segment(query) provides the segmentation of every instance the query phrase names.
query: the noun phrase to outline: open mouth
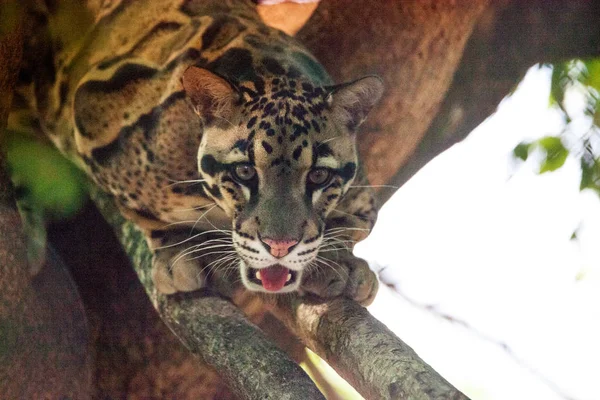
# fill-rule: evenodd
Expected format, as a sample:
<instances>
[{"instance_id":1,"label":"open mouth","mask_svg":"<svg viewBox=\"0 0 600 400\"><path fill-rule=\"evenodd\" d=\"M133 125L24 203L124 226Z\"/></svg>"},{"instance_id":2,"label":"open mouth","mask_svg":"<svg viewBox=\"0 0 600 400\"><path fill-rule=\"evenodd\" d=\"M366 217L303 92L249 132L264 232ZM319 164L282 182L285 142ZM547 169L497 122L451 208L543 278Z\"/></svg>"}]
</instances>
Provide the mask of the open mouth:
<instances>
[{"instance_id":1,"label":"open mouth","mask_svg":"<svg viewBox=\"0 0 600 400\"><path fill-rule=\"evenodd\" d=\"M293 284L297 278L297 272L284 267L280 265L275 265L270 267L261 269L257 269L250 267L247 270L247 276L248 280L258 285L261 285L266 291L276 292L280 290L284 287Z\"/></svg>"}]
</instances>

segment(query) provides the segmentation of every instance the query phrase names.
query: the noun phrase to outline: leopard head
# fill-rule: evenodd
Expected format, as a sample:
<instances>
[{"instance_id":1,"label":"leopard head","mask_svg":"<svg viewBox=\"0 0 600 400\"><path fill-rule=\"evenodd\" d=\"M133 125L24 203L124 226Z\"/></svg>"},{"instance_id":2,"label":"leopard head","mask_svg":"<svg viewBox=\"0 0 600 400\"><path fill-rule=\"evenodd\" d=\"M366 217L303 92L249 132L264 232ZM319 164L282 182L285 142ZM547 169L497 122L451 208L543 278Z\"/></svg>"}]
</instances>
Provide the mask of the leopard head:
<instances>
[{"instance_id":1,"label":"leopard head","mask_svg":"<svg viewBox=\"0 0 600 400\"><path fill-rule=\"evenodd\" d=\"M240 260L241 280L249 290L280 293L297 290L302 280L303 272L314 262L322 242L327 217L347 191L355 177L357 169L356 131L380 96L384 86L379 78L370 76L345 84L327 87L315 86L309 82L281 77L266 78L262 90L235 85L205 69L190 66L184 73L182 83L192 105L204 124L203 136L198 152L198 167L207 192L232 220L232 241Z\"/></svg>"}]
</instances>

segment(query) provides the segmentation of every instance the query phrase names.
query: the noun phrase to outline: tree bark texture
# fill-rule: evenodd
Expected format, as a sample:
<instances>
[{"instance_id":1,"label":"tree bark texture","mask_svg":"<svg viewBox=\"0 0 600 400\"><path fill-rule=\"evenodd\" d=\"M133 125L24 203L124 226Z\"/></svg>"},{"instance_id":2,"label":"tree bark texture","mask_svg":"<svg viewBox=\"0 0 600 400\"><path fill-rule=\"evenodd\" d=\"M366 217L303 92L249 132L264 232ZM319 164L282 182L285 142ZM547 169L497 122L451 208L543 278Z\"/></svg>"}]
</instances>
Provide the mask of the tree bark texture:
<instances>
[{"instance_id":1,"label":"tree bark texture","mask_svg":"<svg viewBox=\"0 0 600 400\"><path fill-rule=\"evenodd\" d=\"M351 81L362 75L375 73L383 78L386 88L383 98L362 126L358 139L362 159L372 184L385 184L397 172L418 146L431 121L436 115L458 65L465 45L480 15L485 10L488 0L458 1L418 0L410 1L359 1L327 0L321 2L315 13L297 36L319 59L337 82Z\"/></svg>"},{"instance_id":2,"label":"tree bark texture","mask_svg":"<svg viewBox=\"0 0 600 400\"><path fill-rule=\"evenodd\" d=\"M407 345L399 339L380 322L371 316L367 310L349 299L339 298L323 303L313 303L305 298L278 298L272 305L274 313L314 351L331 365L345 379L367 399L459 400L467 398L444 379L426 363Z\"/></svg>"},{"instance_id":3,"label":"tree bark texture","mask_svg":"<svg viewBox=\"0 0 600 400\"><path fill-rule=\"evenodd\" d=\"M401 186L432 158L459 141L493 112L501 100L514 89L528 68L536 63L557 61L576 57L583 58L600 55L600 2L577 0L567 2L539 0L527 1L513 0L493 1L477 0L468 2L421 0L399 2L393 1L349 2L342 0L328 0L322 2L298 36L323 63L337 81L346 81L368 73L377 73L385 79L386 91L380 104L364 125L359 141L361 152L371 183ZM382 204L395 191L384 188L378 192Z\"/></svg>"}]
</instances>

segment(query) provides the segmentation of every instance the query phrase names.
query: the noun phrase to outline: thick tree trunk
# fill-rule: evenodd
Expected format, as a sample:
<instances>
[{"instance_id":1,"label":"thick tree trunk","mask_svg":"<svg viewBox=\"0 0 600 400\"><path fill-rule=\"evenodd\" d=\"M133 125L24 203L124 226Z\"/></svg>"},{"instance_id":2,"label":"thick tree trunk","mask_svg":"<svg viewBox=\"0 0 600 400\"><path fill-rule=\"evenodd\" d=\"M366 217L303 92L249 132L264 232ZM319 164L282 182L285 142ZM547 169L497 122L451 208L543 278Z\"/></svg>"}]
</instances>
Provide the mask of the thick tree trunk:
<instances>
[{"instance_id":1,"label":"thick tree trunk","mask_svg":"<svg viewBox=\"0 0 600 400\"><path fill-rule=\"evenodd\" d=\"M528 1L514 0L492 1L480 0L459 2L430 0L350 2L343 0L327 0L322 2L298 36L323 63L337 81L346 81L362 74L377 73L384 78L386 90L380 106L369 116L359 139L361 152L372 184L402 185L432 158L459 141L493 112L499 103L518 83L528 68L536 63L549 62L577 57L584 58L600 55L600 1L576 0L566 2L538 0ZM380 189L380 198L382 203L392 195L394 190Z\"/></svg>"},{"instance_id":2,"label":"thick tree trunk","mask_svg":"<svg viewBox=\"0 0 600 400\"><path fill-rule=\"evenodd\" d=\"M372 184L382 184L388 182L418 147L432 120L436 115L458 65L465 45L479 17L486 7L488 0L456 1L422 0L404 1L361 1L325 0L297 36L319 59L337 82L344 82L369 73L376 73L383 78L386 88L383 98L369 116L367 122L363 125L358 139L362 158Z\"/></svg>"},{"instance_id":3,"label":"thick tree trunk","mask_svg":"<svg viewBox=\"0 0 600 400\"><path fill-rule=\"evenodd\" d=\"M14 202L12 186L5 168L2 147L2 139L0 135L0 364L0 398L88 398L90 393L91 369L91 359L88 349L88 336L87 323L79 296L67 271L59 259L50 255L42 273L32 279L27 261L25 243L21 230L20 218ZM24 28L17 3L0 3L0 133L3 133L22 54Z\"/></svg>"}]
</instances>

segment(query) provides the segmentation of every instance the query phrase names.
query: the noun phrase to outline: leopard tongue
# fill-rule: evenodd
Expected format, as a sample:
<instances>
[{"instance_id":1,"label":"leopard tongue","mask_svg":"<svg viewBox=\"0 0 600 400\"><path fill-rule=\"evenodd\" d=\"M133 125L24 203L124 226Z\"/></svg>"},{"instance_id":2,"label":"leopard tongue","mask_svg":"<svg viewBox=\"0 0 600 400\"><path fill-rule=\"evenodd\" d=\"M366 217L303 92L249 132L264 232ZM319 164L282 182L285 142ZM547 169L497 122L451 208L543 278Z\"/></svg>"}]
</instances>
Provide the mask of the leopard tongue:
<instances>
[{"instance_id":1,"label":"leopard tongue","mask_svg":"<svg viewBox=\"0 0 600 400\"><path fill-rule=\"evenodd\" d=\"M271 291L278 291L283 288L287 280L289 272L287 268L278 265L260 270L260 277L262 285L266 290Z\"/></svg>"}]
</instances>

